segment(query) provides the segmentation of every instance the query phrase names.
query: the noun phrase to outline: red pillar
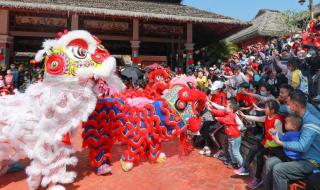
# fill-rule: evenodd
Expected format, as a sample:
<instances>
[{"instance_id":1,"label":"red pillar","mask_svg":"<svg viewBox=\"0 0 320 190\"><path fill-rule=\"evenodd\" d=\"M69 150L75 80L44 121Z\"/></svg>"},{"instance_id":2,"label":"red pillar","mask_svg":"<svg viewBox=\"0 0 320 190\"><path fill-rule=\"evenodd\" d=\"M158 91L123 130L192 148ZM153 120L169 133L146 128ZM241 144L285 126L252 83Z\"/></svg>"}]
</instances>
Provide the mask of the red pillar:
<instances>
[{"instance_id":1,"label":"red pillar","mask_svg":"<svg viewBox=\"0 0 320 190\"><path fill-rule=\"evenodd\" d=\"M0 64L8 66L9 64L9 60L10 56L13 52L13 37L9 36L9 11L7 10L0 10L0 51Z\"/></svg>"},{"instance_id":2,"label":"red pillar","mask_svg":"<svg viewBox=\"0 0 320 190\"><path fill-rule=\"evenodd\" d=\"M139 36L139 20L137 19L133 19L133 32L131 44L132 52L132 62L136 64L139 63L140 63L139 56L139 49L140 45Z\"/></svg>"},{"instance_id":3,"label":"red pillar","mask_svg":"<svg viewBox=\"0 0 320 190\"><path fill-rule=\"evenodd\" d=\"M71 30L78 30L79 28L79 15L77 14L72 14L71 19Z\"/></svg>"},{"instance_id":4,"label":"red pillar","mask_svg":"<svg viewBox=\"0 0 320 190\"><path fill-rule=\"evenodd\" d=\"M185 45L187 56L187 70L188 68L188 67L194 64L193 53L194 48L193 39L193 27L192 23L187 23L187 43Z\"/></svg>"}]
</instances>

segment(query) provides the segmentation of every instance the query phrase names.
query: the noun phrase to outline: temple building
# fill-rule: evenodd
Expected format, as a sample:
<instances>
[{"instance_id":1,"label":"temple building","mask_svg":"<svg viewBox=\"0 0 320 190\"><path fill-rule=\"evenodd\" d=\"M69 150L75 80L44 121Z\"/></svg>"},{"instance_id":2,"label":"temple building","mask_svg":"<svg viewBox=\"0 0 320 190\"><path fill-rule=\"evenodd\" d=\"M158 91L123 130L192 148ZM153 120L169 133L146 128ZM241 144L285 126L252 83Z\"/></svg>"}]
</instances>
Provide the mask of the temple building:
<instances>
[{"instance_id":1,"label":"temple building","mask_svg":"<svg viewBox=\"0 0 320 190\"><path fill-rule=\"evenodd\" d=\"M252 26L249 27L227 38L227 42L228 41L235 43L240 47L245 47L253 44L260 43L264 44L266 42L272 37L276 36L283 35L289 32L289 30L285 25L284 21L281 19L280 12L276 10L260 9L254 19L251 20Z\"/></svg>"},{"instance_id":2,"label":"temple building","mask_svg":"<svg viewBox=\"0 0 320 190\"><path fill-rule=\"evenodd\" d=\"M7 64L13 62L28 62L35 53L41 46L41 44L44 39L56 37L58 32L62 32L64 29L71 30L82 29L87 30L96 35L101 39L108 50L114 55L132 55L134 62L146 62L163 61L168 62L169 65L176 64L176 57L183 54L187 55L189 61L192 61L192 55L195 48L204 46L214 39L217 40L225 38L249 26L249 23L195 8L181 4L180 0L110 0L6 0L0 2L0 53L4 55L3 64Z\"/></svg>"}]
</instances>

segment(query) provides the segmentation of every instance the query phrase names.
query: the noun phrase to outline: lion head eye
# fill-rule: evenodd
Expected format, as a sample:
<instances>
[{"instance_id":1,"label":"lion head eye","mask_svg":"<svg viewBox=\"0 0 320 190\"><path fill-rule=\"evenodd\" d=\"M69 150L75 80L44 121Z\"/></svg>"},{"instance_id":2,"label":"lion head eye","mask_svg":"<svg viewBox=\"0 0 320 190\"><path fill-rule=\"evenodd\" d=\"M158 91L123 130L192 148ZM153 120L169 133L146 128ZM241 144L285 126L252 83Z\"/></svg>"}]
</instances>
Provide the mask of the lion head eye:
<instances>
[{"instance_id":1,"label":"lion head eye","mask_svg":"<svg viewBox=\"0 0 320 190\"><path fill-rule=\"evenodd\" d=\"M189 95L190 94L186 91L182 93L183 98L184 97L188 97Z\"/></svg>"},{"instance_id":2,"label":"lion head eye","mask_svg":"<svg viewBox=\"0 0 320 190\"><path fill-rule=\"evenodd\" d=\"M157 75L156 78L156 79L160 81L164 79L163 78L161 75Z\"/></svg>"},{"instance_id":3,"label":"lion head eye","mask_svg":"<svg viewBox=\"0 0 320 190\"><path fill-rule=\"evenodd\" d=\"M84 50L83 48L75 46L76 47L72 47L72 52L74 57L78 59L86 59L88 54L87 50Z\"/></svg>"},{"instance_id":4,"label":"lion head eye","mask_svg":"<svg viewBox=\"0 0 320 190\"><path fill-rule=\"evenodd\" d=\"M56 68L58 66L58 62L57 61L53 61L51 64L52 69L53 68Z\"/></svg>"},{"instance_id":5,"label":"lion head eye","mask_svg":"<svg viewBox=\"0 0 320 190\"><path fill-rule=\"evenodd\" d=\"M178 99L175 104L176 109L179 111L183 111L187 106L187 102L182 101Z\"/></svg>"}]
</instances>

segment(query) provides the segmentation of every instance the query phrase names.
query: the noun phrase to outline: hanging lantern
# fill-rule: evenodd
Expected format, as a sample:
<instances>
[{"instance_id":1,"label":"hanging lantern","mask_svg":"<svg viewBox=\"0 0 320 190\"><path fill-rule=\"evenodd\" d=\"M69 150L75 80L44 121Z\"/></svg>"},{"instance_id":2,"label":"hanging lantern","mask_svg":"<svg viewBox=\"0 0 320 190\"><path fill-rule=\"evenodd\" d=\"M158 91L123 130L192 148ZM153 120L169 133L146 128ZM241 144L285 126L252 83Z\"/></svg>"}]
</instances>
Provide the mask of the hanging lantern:
<instances>
[{"instance_id":1,"label":"hanging lantern","mask_svg":"<svg viewBox=\"0 0 320 190\"><path fill-rule=\"evenodd\" d=\"M28 62L33 66L37 65L38 63L39 62L35 62L37 61L33 59Z\"/></svg>"},{"instance_id":2,"label":"hanging lantern","mask_svg":"<svg viewBox=\"0 0 320 190\"><path fill-rule=\"evenodd\" d=\"M139 63L139 58L137 57L133 57L132 60L132 62L136 64Z\"/></svg>"},{"instance_id":3,"label":"hanging lantern","mask_svg":"<svg viewBox=\"0 0 320 190\"><path fill-rule=\"evenodd\" d=\"M193 57L192 53L188 53L187 58L187 64L189 65L193 65L194 64Z\"/></svg>"},{"instance_id":4,"label":"hanging lantern","mask_svg":"<svg viewBox=\"0 0 320 190\"><path fill-rule=\"evenodd\" d=\"M136 64L138 64L140 60L139 61L138 48L133 48L132 55L132 62Z\"/></svg>"}]
</instances>

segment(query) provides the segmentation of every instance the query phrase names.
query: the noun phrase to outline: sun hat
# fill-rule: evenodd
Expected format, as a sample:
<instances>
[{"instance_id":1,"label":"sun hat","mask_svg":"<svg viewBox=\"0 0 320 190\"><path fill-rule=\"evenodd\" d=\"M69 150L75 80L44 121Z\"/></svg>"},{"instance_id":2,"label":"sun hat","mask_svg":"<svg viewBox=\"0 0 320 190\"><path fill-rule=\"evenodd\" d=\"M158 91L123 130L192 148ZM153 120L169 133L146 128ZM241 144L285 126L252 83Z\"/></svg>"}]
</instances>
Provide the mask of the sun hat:
<instances>
[{"instance_id":1,"label":"sun hat","mask_svg":"<svg viewBox=\"0 0 320 190\"><path fill-rule=\"evenodd\" d=\"M209 89L212 91L210 92L215 91L219 89L222 89L224 85L225 84L221 81L215 81L211 86Z\"/></svg>"}]
</instances>

